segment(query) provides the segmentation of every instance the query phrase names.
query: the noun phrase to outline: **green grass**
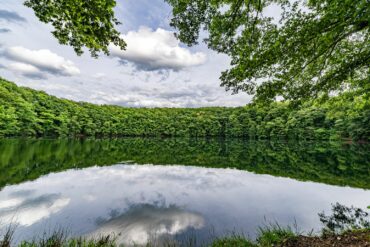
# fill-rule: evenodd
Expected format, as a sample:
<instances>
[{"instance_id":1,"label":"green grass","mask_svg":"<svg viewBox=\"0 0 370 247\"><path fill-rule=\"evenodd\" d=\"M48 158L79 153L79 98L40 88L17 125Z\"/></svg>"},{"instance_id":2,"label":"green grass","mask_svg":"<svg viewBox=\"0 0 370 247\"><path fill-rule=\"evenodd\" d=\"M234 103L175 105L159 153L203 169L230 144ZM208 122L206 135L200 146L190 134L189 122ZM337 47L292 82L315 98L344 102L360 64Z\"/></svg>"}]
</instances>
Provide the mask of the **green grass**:
<instances>
[{"instance_id":1,"label":"green grass","mask_svg":"<svg viewBox=\"0 0 370 247\"><path fill-rule=\"evenodd\" d=\"M277 246L282 243L290 239L294 238L298 236L298 230L293 230L290 226L284 227L281 226L277 223L270 223L258 229L258 233L257 237L255 241L253 241L242 235L236 235L228 236L223 238L217 239L211 244L211 247L236 247L234 246L243 247L270 247Z\"/></svg>"},{"instance_id":2,"label":"green grass","mask_svg":"<svg viewBox=\"0 0 370 247\"><path fill-rule=\"evenodd\" d=\"M273 224L270 224L259 228L259 233L257 239L258 246L265 247L276 246L288 240L297 236L299 232L293 230L291 227L283 227L281 226L277 223Z\"/></svg>"},{"instance_id":3,"label":"green grass","mask_svg":"<svg viewBox=\"0 0 370 247\"><path fill-rule=\"evenodd\" d=\"M43 237L35 240L29 241L24 241L17 246L22 247L113 247L117 246L115 241L115 237L109 236L103 236L93 239L89 239L81 237L75 238L70 238L62 232L57 232L48 237Z\"/></svg>"},{"instance_id":4,"label":"green grass","mask_svg":"<svg viewBox=\"0 0 370 247\"><path fill-rule=\"evenodd\" d=\"M228 236L230 237L226 237L214 240L212 244L209 246L214 247L230 247L234 246L243 247L255 247L259 246L257 245L250 240L246 238L243 236Z\"/></svg>"},{"instance_id":5,"label":"green grass","mask_svg":"<svg viewBox=\"0 0 370 247\"><path fill-rule=\"evenodd\" d=\"M17 245L20 247L113 247L117 246L115 236L110 235L106 236L101 236L96 238L92 238L88 239L83 237L71 238L69 237L67 232L63 230L59 229L60 230L55 230L50 234L45 233L40 237L36 237L30 241L23 241ZM6 229L5 233L0 233L0 247L11 247L16 245L12 244L16 226L12 225Z\"/></svg>"},{"instance_id":6,"label":"green grass","mask_svg":"<svg viewBox=\"0 0 370 247\"><path fill-rule=\"evenodd\" d=\"M197 246L206 247L272 247L279 246L285 242L298 237L298 233L294 231L289 227L282 227L276 224L260 228L258 237L255 242L242 235L232 235L214 239L212 243L208 244L196 244L195 238L180 244L173 241L160 244L156 243L149 243L145 245L134 245L134 247L193 247ZM31 241L25 241L19 244L18 247L119 247L126 247L115 242L116 238L113 236L103 236L93 239L89 239L81 237L75 238L69 238L63 231L57 231L48 237L45 235ZM4 234L3 239L0 243L0 247L11 247L12 237L14 233L14 229L8 231Z\"/></svg>"},{"instance_id":7,"label":"green grass","mask_svg":"<svg viewBox=\"0 0 370 247\"><path fill-rule=\"evenodd\" d=\"M282 227L277 224L270 224L270 225L259 228L259 233L256 241L253 241L243 235L231 234L227 236L219 238L215 238L210 244L204 244L198 243L194 237L190 238L184 242L180 243L173 241L169 241L160 244L156 243L149 243L145 245L133 245L136 247L196 247L194 246L210 247L272 247L288 239L296 236L296 233L289 227ZM111 235L94 238L83 238L85 237L70 238L65 230L55 230L51 235L45 234L30 241L24 241L19 244L18 247L117 247L115 246L125 247L116 243L116 237ZM0 247L12 247L12 239L15 229L14 227L7 229L0 242Z\"/></svg>"},{"instance_id":8,"label":"green grass","mask_svg":"<svg viewBox=\"0 0 370 247\"><path fill-rule=\"evenodd\" d=\"M0 247L10 247L13 239L13 237L15 230L16 227L12 225L10 226L9 226L5 232L6 233L1 233L2 235L0 239Z\"/></svg>"}]
</instances>

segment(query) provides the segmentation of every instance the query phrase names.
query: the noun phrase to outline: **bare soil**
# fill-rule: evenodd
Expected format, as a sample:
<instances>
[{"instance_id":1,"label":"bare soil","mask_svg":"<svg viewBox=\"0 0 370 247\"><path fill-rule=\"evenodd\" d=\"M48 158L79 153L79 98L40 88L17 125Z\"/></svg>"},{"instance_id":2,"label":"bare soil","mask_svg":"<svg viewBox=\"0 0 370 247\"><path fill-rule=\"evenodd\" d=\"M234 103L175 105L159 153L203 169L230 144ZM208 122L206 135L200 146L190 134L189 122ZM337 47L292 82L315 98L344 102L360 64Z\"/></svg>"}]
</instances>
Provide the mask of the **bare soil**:
<instances>
[{"instance_id":1,"label":"bare soil","mask_svg":"<svg viewBox=\"0 0 370 247\"><path fill-rule=\"evenodd\" d=\"M370 230L365 230L361 231L348 232L341 235L328 235L320 237L310 236L312 237L304 236L299 236L295 238L287 240L281 247L370 247Z\"/></svg>"}]
</instances>

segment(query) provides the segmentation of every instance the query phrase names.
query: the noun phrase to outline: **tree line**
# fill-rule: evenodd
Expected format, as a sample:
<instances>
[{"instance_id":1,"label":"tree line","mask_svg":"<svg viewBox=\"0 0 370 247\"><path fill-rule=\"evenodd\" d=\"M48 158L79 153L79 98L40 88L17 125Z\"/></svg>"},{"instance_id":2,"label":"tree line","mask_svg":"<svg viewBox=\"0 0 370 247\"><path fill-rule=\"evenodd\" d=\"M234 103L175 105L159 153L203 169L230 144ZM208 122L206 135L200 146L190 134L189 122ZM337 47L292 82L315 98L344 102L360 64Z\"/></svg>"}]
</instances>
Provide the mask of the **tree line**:
<instances>
[{"instance_id":1,"label":"tree line","mask_svg":"<svg viewBox=\"0 0 370 247\"><path fill-rule=\"evenodd\" d=\"M339 139L348 138L354 140L370 140L370 104L368 90L364 89L360 90L348 91L337 96L314 99L298 105L287 102L272 102L268 104L253 103L242 107L229 108L223 107L191 108L131 108L108 105L96 105L89 103L61 99L33 89L18 86L11 82L0 78L0 136L65 137L122 137L126 136L149 137L238 137L252 139L284 139L317 140Z\"/></svg>"}]
</instances>

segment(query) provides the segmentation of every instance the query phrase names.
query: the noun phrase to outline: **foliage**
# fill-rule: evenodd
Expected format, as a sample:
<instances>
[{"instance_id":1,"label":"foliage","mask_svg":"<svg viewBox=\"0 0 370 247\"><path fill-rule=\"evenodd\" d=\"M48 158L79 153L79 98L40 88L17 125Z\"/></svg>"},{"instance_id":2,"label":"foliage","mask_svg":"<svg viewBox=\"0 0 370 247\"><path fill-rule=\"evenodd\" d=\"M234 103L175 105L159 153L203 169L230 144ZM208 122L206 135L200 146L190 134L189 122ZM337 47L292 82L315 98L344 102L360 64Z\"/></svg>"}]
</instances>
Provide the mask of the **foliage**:
<instances>
[{"instance_id":1,"label":"foliage","mask_svg":"<svg viewBox=\"0 0 370 247\"><path fill-rule=\"evenodd\" d=\"M257 245L252 242L245 237L243 236L229 236L231 237L227 237L214 240L210 246L211 247L231 247L235 246L242 247L257 247Z\"/></svg>"},{"instance_id":2,"label":"foliage","mask_svg":"<svg viewBox=\"0 0 370 247\"><path fill-rule=\"evenodd\" d=\"M119 139L78 140L62 140L6 139L0 140L0 189L8 184L16 184L35 179L47 174L72 169L80 169L97 165L102 166L124 163L130 161L138 164L179 165L185 165L215 168L232 168L249 171L259 174L268 174L281 177L287 177L303 181L312 181L335 185L370 189L370 171L369 167L370 161L369 145L347 145L339 143L332 144L328 143L293 142L285 143L279 142L249 141L238 139L187 139L171 138L167 139L149 138L121 138Z\"/></svg>"},{"instance_id":3,"label":"foliage","mask_svg":"<svg viewBox=\"0 0 370 247\"><path fill-rule=\"evenodd\" d=\"M324 233L333 233L335 234L342 233L345 231L351 230L366 229L370 229L370 221L369 214L360 208L354 208L353 206L349 207L337 203L332 206L332 215L328 216L323 212L319 214L320 221L326 226L323 230Z\"/></svg>"},{"instance_id":4,"label":"foliage","mask_svg":"<svg viewBox=\"0 0 370 247\"><path fill-rule=\"evenodd\" d=\"M273 99L278 96L296 101L330 93L350 86L364 88L369 84L370 40L369 24L370 12L368 0L297 0L293 1L283 0L213 0L209 1L197 0L166 0L173 8L172 26L178 29L177 37L183 42L189 45L197 44L201 32L205 37L204 41L210 49L229 55L231 59L231 68L223 72L221 76L221 85L234 92L244 91L250 94L257 93L257 98L264 100ZM282 12L280 18L275 19L265 14L273 7Z\"/></svg>"},{"instance_id":5,"label":"foliage","mask_svg":"<svg viewBox=\"0 0 370 247\"><path fill-rule=\"evenodd\" d=\"M183 42L189 45L197 44L202 29L206 31L205 42L210 49L229 55L231 59L231 68L223 72L220 78L223 86L235 93L241 90L251 94L257 93L257 98L265 101L278 96L295 101L323 95L350 87L367 88L369 83L370 41L369 23L370 11L368 0L297 0L293 1L283 0L215 0L208 1L200 0L166 0L173 8L172 26L178 29L177 37ZM83 52L83 47L87 47L93 56L97 57L99 52L109 53L108 46L112 43L125 50L126 45L115 28L119 23L114 15L115 0L61 0L57 1L39 0L26 0L25 5L33 9L40 21L51 24L54 28L53 34L61 44L67 44L73 47L78 55ZM278 19L265 15L272 6L282 14Z\"/></svg>"},{"instance_id":6,"label":"foliage","mask_svg":"<svg viewBox=\"0 0 370 247\"><path fill-rule=\"evenodd\" d=\"M298 235L289 227L283 227L281 226L277 223L273 224L271 224L267 226L261 227L259 229L259 235L257 239L257 243L262 247L266 247L277 246L281 244L287 240L287 239L291 239Z\"/></svg>"},{"instance_id":7,"label":"foliage","mask_svg":"<svg viewBox=\"0 0 370 247\"><path fill-rule=\"evenodd\" d=\"M61 99L48 95L43 92L17 86L0 78L0 136L72 137L122 137L127 136L168 137L238 137L252 139L297 140L322 140L347 138L355 140L370 140L370 102L368 92L359 90L347 92L341 95L329 98L323 104L322 99L308 101L299 107L295 107L287 102L274 102L269 105L250 104L243 107L229 108L222 107L200 108L129 108L104 105L100 106L92 104Z\"/></svg>"},{"instance_id":8,"label":"foliage","mask_svg":"<svg viewBox=\"0 0 370 247\"><path fill-rule=\"evenodd\" d=\"M24 241L19 244L18 247L114 247L119 246L116 244L116 240L113 236L107 235L109 236L101 236L97 238L88 239L83 237L73 238L68 237L65 231L59 230L55 231L49 236L45 234L41 237L37 239L30 241Z\"/></svg>"},{"instance_id":9,"label":"foliage","mask_svg":"<svg viewBox=\"0 0 370 247\"><path fill-rule=\"evenodd\" d=\"M120 37L120 33L115 28L116 25L120 24L114 15L114 8L116 4L116 0L91 0L87 1L75 0L60 0L56 1L42 0L26 0L25 5L33 9L40 21L51 24L54 28L53 34L58 40L60 44L72 46L77 54L81 56L84 47L88 48L93 57L97 57L100 50L109 55L108 47L112 43L125 50L126 44Z\"/></svg>"}]
</instances>

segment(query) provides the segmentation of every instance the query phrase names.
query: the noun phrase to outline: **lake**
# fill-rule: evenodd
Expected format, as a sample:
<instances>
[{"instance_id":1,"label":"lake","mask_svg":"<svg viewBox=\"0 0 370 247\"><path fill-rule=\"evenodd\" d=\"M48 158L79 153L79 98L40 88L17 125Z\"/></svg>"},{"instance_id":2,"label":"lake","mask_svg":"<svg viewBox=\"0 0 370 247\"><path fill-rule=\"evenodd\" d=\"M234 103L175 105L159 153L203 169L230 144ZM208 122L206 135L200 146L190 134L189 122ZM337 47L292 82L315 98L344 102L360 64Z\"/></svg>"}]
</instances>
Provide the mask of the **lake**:
<instances>
[{"instance_id":1,"label":"lake","mask_svg":"<svg viewBox=\"0 0 370 247\"><path fill-rule=\"evenodd\" d=\"M300 231L318 231L322 227L317 214L323 211L330 213L331 204L338 202L350 206L365 208L370 205L370 145L360 144L301 142L279 142L249 141L236 139L166 139L125 138L121 139L52 140L12 139L0 139L0 231L5 229L10 223L17 224L15 242L33 238L57 229L66 229L71 236L95 236L103 234L116 234L119 243L130 244L134 243L143 244L149 241L163 241L170 239L181 241L194 237L200 242L206 242L215 237L235 233L255 237L259 226L277 222L281 225L297 226Z\"/></svg>"}]
</instances>

